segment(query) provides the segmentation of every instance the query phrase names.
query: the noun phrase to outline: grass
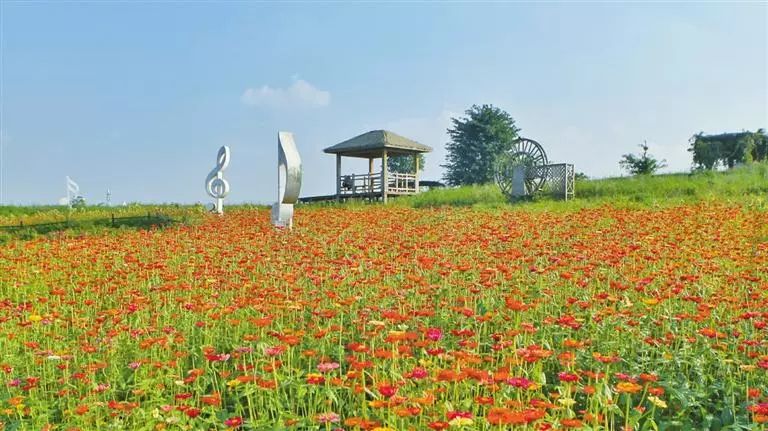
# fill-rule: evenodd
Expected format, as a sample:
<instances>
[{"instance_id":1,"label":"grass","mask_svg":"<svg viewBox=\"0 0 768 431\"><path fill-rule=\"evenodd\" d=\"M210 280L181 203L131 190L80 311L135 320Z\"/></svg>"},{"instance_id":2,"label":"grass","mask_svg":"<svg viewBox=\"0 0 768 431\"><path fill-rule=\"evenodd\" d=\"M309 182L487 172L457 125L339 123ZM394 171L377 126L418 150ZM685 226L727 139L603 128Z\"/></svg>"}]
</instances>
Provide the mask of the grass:
<instances>
[{"instance_id":1,"label":"grass","mask_svg":"<svg viewBox=\"0 0 768 431\"><path fill-rule=\"evenodd\" d=\"M57 206L0 207L0 244L6 243L14 239L29 240L39 236L66 233L70 234L99 233L129 229L147 229L163 227L178 223L188 224L199 218L203 212L202 207L196 206L164 205L133 205L125 207L109 207L97 206L69 209Z\"/></svg>"},{"instance_id":2,"label":"grass","mask_svg":"<svg viewBox=\"0 0 768 431\"><path fill-rule=\"evenodd\" d=\"M702 200L719 200L727 202L757 202L764 207L768 189L768 163L756 163L723 172L707 172L667 174L647 176L576 180L576 201L567 203L554 203L551 198L538 197L532 202L520 202L520 204L553 209L564 204L571 207L590 206L609 204L620 206L655 205L672 205ZM427 192L397 200L398 204L419 208L426 207L459 206L485 206L496 207L509 205L507 201L496 185L469 186L431 190Z\"/></svg>"}]
</instances>

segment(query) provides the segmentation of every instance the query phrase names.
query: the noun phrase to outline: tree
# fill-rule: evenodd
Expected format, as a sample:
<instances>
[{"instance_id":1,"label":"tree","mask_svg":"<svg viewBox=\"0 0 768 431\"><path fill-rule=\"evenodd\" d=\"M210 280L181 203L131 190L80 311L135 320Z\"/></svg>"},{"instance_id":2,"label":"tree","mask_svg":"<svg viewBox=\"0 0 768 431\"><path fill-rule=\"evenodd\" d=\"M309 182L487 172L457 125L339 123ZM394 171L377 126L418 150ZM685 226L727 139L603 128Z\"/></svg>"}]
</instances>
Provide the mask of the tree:
<instances>
[{"instance_id":1,"label":"tree","mask_svg":"<svg viewBox=\"0 0 768 431\"><path fill-rule=\"evenodd\" d=\"M631 154L626 154L622 156L622 159L619 163L622 168L628 171L633 175L653 175L657 170L666 166L666 161L664 160L659 161L651 155L648 152L649 147L645 141L639 146L643 151L643 153L639 155Z\"/></svg>"},{"instance_id":2,"label":"tree","mask_svg":"<svg viewBox=\"0 0 768 431\"><path fill-rule=\"evenodd\" d=\"M409 155L403 156L394 156L387 159L388 170L391 172L412 174L416 172L413 156ZM418 154L417 156L419 160L419 170L423 171L425 164L425 158L423 154Z\"/></svg>"},{"instance_id":3,"label":"tree","mask_svg":"<svg viewBox=\"0 0 768 431\"><path fill-rule=\"evenodd\" d=\"M768 160L768 136L763 128L754 132L746 131L713 135L706 135L702 132L693 135L689 141L691 145L687 151L692 152L694 166L698 169L713 169L719 166L731 168L739 164Z\"/></svg>"},{"instance_id":4,"label":"tree","mask_svg":"<svg viewBox=\"0 0 768 431\"><path fill-rule=\"evenodd\" d=\"M446 168L445 180L451 185L478 184L488 183L493 180L494 168L497 157L510 148L512 144L518 137L519 128L515 126L514 119L506 112L491 105L473 106L465 112L466 118L452 118L453 127L447 130L451 141L445 146L448 152L446 164L441 166Z\"/></svg>"}]
</instances>

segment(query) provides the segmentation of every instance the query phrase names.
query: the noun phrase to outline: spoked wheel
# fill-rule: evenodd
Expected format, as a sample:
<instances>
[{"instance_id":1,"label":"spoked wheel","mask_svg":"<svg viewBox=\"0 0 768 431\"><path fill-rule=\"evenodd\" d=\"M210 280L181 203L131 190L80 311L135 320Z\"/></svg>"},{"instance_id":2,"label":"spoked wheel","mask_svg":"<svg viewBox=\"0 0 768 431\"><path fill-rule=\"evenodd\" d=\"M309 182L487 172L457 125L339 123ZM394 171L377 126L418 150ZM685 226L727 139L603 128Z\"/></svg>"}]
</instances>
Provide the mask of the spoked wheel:
<instances>
[{"instance_id":1,"label":"spoked wheel","mask_svg":"<svg viewBox=\"0 0 768 431\"><path fill-rule=\"evenodd\" d=\"M495 179L501 190L506 195L510 195L512 190L512 182L513 172L516 167L522 166L526 168L526 174L525 183L528 194L532 194L538 192L543 186L547 177L546 167L547 163L547 156L540 144L533 140L525 138L521 138L513 143L512 147L497 160L497 164L495 172Z\"/></svg>"}]
</instances>

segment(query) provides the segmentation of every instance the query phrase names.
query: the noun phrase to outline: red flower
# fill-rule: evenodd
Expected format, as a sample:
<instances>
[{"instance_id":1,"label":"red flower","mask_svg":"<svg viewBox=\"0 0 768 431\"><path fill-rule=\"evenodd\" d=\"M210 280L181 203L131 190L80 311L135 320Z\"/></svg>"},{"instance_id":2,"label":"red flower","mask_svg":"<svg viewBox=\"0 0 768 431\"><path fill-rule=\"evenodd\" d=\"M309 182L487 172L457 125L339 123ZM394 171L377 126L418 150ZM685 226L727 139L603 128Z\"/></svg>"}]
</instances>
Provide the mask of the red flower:
<instances>
[{"instance_id":1,"label":"red flower","mask_svg":"<svg viewBox=\"0 0 768 431\"><path fill-rule=\"evenodd\" d=\"M567 382L576 382L579 380L579 376L577 374L566 372L560 372L558 375L560 381Z\"/></svg>"},{"instance_id":2,"label":"red flower","mask_svg":"<svg viewBox=\"0 0 768 431\"><path fill-rule=\"evenodd\" d=\"M449 411L448 413L447 411L447 416L448 420L452 420L456 418L464 418L471 419L472 417L472 413L470 412L454 411Z\"/></svg>"},{"instance_id":3,"label":"red flower","mask_svg":"<svg viewBox=\"0 0 768 431\"><path fill-rule=\"evenodd\" d=\"M231 428L236 428L242 425L243 421L241 417L232 417L224 421L224 424Z\"/></svg>"},{"instance_id":4,"label":"red flower","mask_svg":"<svg viewBox=\"0 0 768 431\"><path fill-rule=\"evenodd\" d=\"M378 389L380 394L386 398L390 398L396 394L398 389L395 386L386 384L381 384L383 385L379 385Z\"/></svg>"},{"instance_id":5,"label":"red flower","mask_svg":"<svg viewBox=\"0 0 768 431\"><path fill-rule=\"evenodd\" d=\"M422 379L427 377L429 372L425 369L420 367L415 367L407 376L412 379Z\"/></svg>"},{"instance_id":6,"label":"red flower","mask_svg":"<svg viewBox=\"0 0 768 431\"><path fill-rule=\"evenodd\" d=\"M428 427L433 430L443 430L449 428L450 424L446 422L442 421L435 421L428 424Z\"/></svg>"}]
</instances>

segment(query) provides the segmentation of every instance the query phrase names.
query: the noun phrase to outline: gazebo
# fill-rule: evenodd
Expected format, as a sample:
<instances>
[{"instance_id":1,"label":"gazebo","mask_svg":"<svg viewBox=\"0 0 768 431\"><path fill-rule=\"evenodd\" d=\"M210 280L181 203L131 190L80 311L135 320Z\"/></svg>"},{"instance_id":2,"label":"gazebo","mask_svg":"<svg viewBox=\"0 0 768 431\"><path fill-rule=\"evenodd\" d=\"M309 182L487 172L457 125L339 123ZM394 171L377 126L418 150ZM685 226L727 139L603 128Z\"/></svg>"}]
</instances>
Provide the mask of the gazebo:
<instances>
[{"instance_id":1,"label":"gazebo","mask_svg":"<svg viewBox=\"0 0 768 431\"><path fill-rule=\"evenodd\" d=\"M355 137L325 149L323 152L336 155L336 200L346 197L361 197L374 198L381 197L385 203L388 196L414 194L419 192L419 154L431 152L432 148L386 130L374 130ZM354 174L342 176L341 171L341 157L352 157L369 159L369 170L367 174ZM389 156L410 156L414 158L415 173L405 173L387 172L387 162ZM374 160L378 158L382 159L382 167L381 172L374 172Z\"/></svg>"}]
</instances>

